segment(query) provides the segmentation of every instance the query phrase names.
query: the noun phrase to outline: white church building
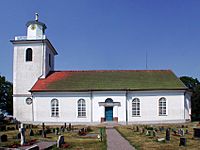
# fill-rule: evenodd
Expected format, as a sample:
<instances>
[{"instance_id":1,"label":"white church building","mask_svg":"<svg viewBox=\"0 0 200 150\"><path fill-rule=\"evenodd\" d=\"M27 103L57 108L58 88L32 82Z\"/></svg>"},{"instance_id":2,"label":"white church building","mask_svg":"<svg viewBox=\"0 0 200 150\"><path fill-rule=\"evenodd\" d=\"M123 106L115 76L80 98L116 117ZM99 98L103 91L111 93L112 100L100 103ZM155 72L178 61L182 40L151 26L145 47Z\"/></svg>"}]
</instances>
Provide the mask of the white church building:
<instances>
[{"instance_id":1,"label":"white church building","mask_svg":"<svg viewBox=\"0 0 200 150\"><path fill-rule=\"evenodd\" d=\"M96 124L110 121L124 124L153 123L172 123L185 122L190 120L191 110L190 94L187 92L187 88L171 70L106 70L72 71L55 71L54 66L55 58L57 51L45 35L46 24L38 21L38 16L37 14L35 20L27 22L27 36L18 36L11 40L14 46L13 63L13 95L14 117L21 122L38 124L43 122L49 124L61 124L65 123L82 124Z\"/></svg>"}]
</instances>

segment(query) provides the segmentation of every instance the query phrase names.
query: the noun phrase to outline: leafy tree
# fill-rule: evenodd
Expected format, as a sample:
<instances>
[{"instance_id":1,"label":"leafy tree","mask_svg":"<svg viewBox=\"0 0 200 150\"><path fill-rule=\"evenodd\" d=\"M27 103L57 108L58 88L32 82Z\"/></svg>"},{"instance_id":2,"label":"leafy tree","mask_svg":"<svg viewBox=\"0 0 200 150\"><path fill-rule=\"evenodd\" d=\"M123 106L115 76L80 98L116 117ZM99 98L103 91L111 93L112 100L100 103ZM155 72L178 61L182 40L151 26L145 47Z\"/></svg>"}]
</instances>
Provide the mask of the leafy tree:
<instances>
[{"instance_id":1,"label":"leafy tree","mask_svg":"<svg viewBox=\"0 0 200 150\"><path fill-rule=\"evenodd\" d=\"M191 102L192 112L192 116L196 116L196 118L191 118L194 119L196 120L198 116L199 120L200 118L200 83L196 77L195 79L191 77L183 76L184 77L180 77L180 79L192 92Z\"/></svg>"},{"instance_id":2,"label":"leafy tree","mask_svg":"<svg viewBox=\"0 0 200 150\"><path fill-rule=\"evenodd\" d=\"M1 111L5 111L11 114L13 113L13 97L12 99L13 86L11 82L5 80L7 79L5 77L0 75L0 107Z\"/></svg>"}]
</instances>

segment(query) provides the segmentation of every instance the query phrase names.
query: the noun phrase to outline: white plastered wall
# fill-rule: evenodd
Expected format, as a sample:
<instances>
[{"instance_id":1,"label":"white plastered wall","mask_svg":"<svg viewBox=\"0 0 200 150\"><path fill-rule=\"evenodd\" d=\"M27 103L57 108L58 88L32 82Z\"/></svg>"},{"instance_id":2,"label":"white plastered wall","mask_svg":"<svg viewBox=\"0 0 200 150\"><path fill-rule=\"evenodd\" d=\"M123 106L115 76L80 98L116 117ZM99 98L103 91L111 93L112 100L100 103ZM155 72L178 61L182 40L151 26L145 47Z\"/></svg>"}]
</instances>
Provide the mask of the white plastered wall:
<instances>
[{"instance_id":1,"label":"white plastered wall","mask_svg":"<svg viewBox=\"0 0 200 150\"><path fill-rule=\"evenodd\" d=\"M73 123L90 122L91 120L91 105L90 94L86 92L82 93L38 93L34 95L33 100L34 120L36 122L48 122L46 123L60 122ZM77 109L78 109L77 103L79 99L84 99L86 103L86 117L78 117L78 113ZM51 114L51 100L55 98L58 99L59 103L59 117L52 117Z\"/></svg>"},{"instance_id":2,"label":"white plastered wall","mask_svg":"<svg viewBox=\"0 0 200 150\"><path fill-rule=\"evenodd\" d=\"M168 122L184 122L186 118L185 119L184 98L184 91L153 91L151 92L131 92L129 93L128 108L129 108L128 113L128 121L134 123L145 122L153 122L157 123ZM159 103L159 99L163 97L166 98L167 102L167 114L164 116L159 116L159 109L158 107ZM132 116L132 100L135 98L139 98L140 100L140 116Z\"/></svg>"},{"instance_id":3,"label":"white plastered wall","mask_svg":"<svg viewBox=\"0 0 200 150\"><path fill-rule=\"evenodd\" d=\"M22 122L32 122L32 105L28 105L26 102L26 98L28 97L24 97L23 96L19 97L13 97L13 102L14 108L13 113L14 111L14 117L18 120Z\"/></svg>"},{"instance_id":4,"label":"white plastered wall","mask_svg":"<svg viewBox=\"0 0 200 150\"><path fill-rule=\"evenodd\" d=\"M113 117L118 117L118 123L126 123L126 91L105 91L97 92L94 91L90 92L57 92L51 93L49 92L33 93L33 108L34 112L33 117L33 121L39 123L43 122L50 123L64 123L62 122L71 123L78 123L82 124L89 123L101 123L101 118L105 118L105 106L99 106L99 102L105 102L106 98L111 98L115 102L119 102L121 106L113 106ZM185 104L190 110L189 99L190 97L186 100L184 96L184 91L155 91L137 92L128 92L127 100L128 117L127 119L129 123L170 123L183 122L190 117L184 106ZM158 102L161 97L165 97L167 101L167 116L159 116L158 111ZM82 118L78 118L77 101L80 99L85 99L86 103L86 117ZM132 117L132 101L135 97L140 99L140 116ZM55 98L59 100L59 117L51 117L51 100ZM184 103L185 100L189 102Z\"/></svg>"}]
</instances>

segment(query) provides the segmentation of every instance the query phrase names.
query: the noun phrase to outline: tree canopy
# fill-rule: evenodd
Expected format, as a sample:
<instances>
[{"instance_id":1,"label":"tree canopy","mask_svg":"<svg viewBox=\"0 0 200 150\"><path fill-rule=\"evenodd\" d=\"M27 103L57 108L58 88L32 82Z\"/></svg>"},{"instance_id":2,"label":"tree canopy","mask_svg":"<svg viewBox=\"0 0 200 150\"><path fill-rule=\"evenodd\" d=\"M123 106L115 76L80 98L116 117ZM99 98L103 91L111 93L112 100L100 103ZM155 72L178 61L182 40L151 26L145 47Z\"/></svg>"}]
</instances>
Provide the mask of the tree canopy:
<instances>
[{"instance_id":1,"label":"tree canopy","mask_svg":"<svg viewBox=\"0 0 200 150\"><path fill-rule=\"evenodd\" d=\"M184 77L180 77L180 79L192 92L191 102L192 112L193 119L195 119L195 121L198 117L200 120L200 83L197 78L188 77L186 76L182 76Z\"/></svg>"},{"instance_id":2,"label":"tree canopy","mask_svg":"<svg viewBox=\"0 0 200 150\"><path fill-rule=\"evenodd\" d=\"M11 82L7 81L5 77L0 75L0 107L1 111L5 111L11 114L13 113L13 99L12 95L13 91L13 86Z\"/></svg>"}]
</instances>

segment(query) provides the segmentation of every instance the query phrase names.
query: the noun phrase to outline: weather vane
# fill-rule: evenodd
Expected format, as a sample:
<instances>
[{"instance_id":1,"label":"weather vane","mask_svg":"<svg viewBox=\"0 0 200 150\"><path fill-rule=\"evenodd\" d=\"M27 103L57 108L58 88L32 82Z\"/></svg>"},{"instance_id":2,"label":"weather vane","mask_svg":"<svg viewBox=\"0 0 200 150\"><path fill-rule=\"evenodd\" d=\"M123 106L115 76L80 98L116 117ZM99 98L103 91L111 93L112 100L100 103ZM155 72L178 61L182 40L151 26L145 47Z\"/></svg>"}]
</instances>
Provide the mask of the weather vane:
<instances>
[{"instance_id":1,"label":"weather vane","mask_svg":"<svg viewBox=\"0 0 200 150\"><path fill-rule=\"evenodd\" d=\"M35 13L35 21L38 21L39 17L39 14L37 13Z\"/></svg>"}]
</instances>

